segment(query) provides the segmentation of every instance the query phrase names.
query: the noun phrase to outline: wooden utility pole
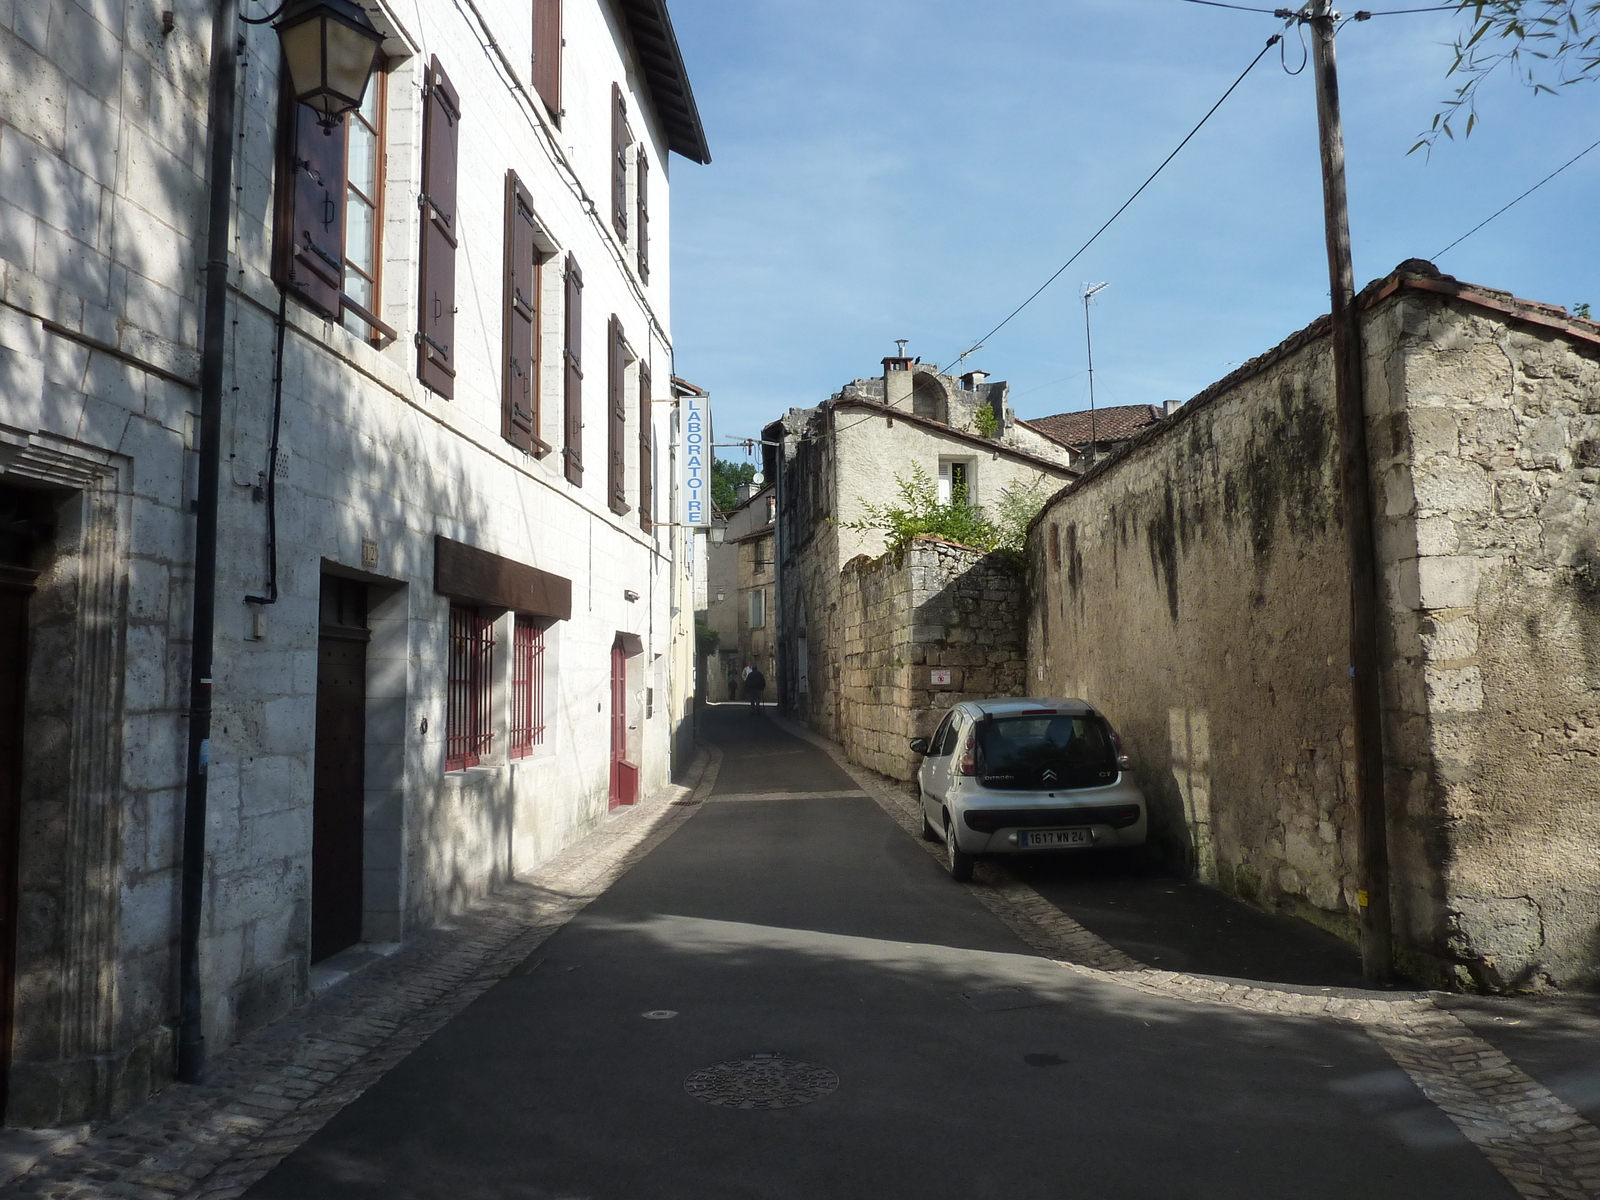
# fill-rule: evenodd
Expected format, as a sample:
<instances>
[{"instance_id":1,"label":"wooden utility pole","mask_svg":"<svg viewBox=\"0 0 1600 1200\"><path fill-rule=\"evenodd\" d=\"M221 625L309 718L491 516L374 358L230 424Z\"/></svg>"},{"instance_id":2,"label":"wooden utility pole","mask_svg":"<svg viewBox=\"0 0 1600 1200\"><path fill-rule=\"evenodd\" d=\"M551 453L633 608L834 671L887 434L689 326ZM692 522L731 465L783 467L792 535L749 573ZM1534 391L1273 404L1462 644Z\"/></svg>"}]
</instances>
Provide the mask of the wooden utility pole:
<instances>
[{"instance_id":1,"label":"wooden utility pole","mask_svg":"<svg viewBox=\"0 0 1600 1200\"><path fill-rule=\"evenodd\" d=\"M1389 983L1393 969L1378 641L1378 582L1366 432L1361 328L1355 301L1335 52L1335 15L1328 0L1310 0L1300 17L1312 26L1331 299L1332 347L1341 456L1341 487L1349 568L1350 606L1350 680L1356 766L1356 801L1360 819L1360 940L1364 976L1374 986Z\"/></svg>"}]
</instances>

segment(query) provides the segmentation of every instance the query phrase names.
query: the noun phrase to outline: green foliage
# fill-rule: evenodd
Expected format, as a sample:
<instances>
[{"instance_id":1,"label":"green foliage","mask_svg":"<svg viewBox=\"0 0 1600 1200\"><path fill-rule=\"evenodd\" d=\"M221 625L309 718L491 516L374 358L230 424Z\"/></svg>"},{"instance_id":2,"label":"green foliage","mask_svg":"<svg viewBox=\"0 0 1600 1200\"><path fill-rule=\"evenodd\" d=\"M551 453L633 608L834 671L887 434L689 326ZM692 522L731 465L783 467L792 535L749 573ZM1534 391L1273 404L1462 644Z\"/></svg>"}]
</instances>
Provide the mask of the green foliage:
<instances>
[{"instance_id":1,"label":"green foliage","mask_svg":"<svg viewBox=\"0 0 1600 1200\"><path fill-rule=\"evenodd\" d=\"M988 438L992 438L999 432L999 422L993 406L986 403L978 408L974 415L974 428L979 435Z\"/></svg>"},{"instance_id":2,"label":"green foliage","mask_svg":"<svg viewBox=\"0 0 1600 1200\"><path fill-rule=\"evenodd\" d=\"M895 476L898 499L891 503L875 504L862 500L866 515L858 521L843 523L840 527L861 532L883 532L889 552L900 556L915 538L925 535L936 536L986 552L998 552L1020 558L1024 548L1027 527L1053 491L1050 481L1043 479L1002 492L993 519L978 506L970 503L964 493L957 493L949 504L939 502L936 483L920 465L912 465L910 478Z\"/></svg>"},{"instance_id":3,"label":"green foliage","mask_svg":"<svg viewBox=\"0 0 1600 1200\"><path fill-rule=\"evenodd\" d=\"M1588 320L1593 320L1590 303L1585 302L1581 302L1573 305L1571 311L1574 316Z\"/></svg>"},{"instance_id":4,"label":"green foliage","mask_svg":"<svg viewBox=\"0 0 1600 1200\"><path fill-rule=\"evenodd\" d=\"M751 483L756 470L755 465L749 462L738 463L714 458L712 466L712 497L714 506L720 511L729 512L738 506L736 487L740 484Z\"/></svg>"},{"instance_id":5,"label":"green foliage","mask_svg":"<svg viewBox=\"0 0 1600 1200\"><path fill-rule=\"evenodd\" d=\"M1447 75L1462 79L1453 96L1443 101L1430 127L1410 149L1432 148L1439 136L1455 138L1455 122L1465 113L1463 136L1469 136L1478 123L1477 97L1480 84L1500 67L1511 71L1536 92L1548 92L1584 80L1600 77L1600 0L1460 0L1460 10L1471 10L1472 24L1453 43L1454 58Z\"/></svg>"},{"instance_id":6,"label":"green foliage","mask_svg":"<svg viewBox=\"0 0 1600 1200\"><path fill-rule=\"evenodd\" d=\"M720 644L720 634L712 629L703 621L696 620L695 627L696 651L698 658L703 659L711 657L717 654Z\"/></svg>"}]
</instances>

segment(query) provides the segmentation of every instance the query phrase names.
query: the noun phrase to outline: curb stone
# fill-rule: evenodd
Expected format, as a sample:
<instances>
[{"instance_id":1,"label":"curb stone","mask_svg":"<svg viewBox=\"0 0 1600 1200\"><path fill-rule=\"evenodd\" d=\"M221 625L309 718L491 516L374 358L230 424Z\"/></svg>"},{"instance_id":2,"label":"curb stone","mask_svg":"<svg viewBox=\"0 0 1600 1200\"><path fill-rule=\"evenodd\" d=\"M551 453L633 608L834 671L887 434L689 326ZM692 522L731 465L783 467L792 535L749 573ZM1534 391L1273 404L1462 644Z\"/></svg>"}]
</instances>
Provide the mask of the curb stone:
<instances>
[{"instance_id":1,"label":"curb stone","mask_svg":"<svg viewBox=\"0 0 1600 1200\"><path fill-rule=\"evenodd\" d=\"M1452 1015L1436 1006L1433 993L1369 993L1344 988L1339 995L1320 995L1249 981L1216 979L1151 968L1122 952L1062 912L1031 887L992 862L980 861L969 888L972 895L1034 950L1072 972L1155 996L1271 1015L1331 1019L1360 1025L1525 1200L1592 1200L1600 1196L1600 1130ZM788 718L771 713L771 720L787 733L819 747L929 855L940 858L943 848L920 839L920 818L908 785L887 779L849 760L841 747Z\"/></svg>"}]
</instances>

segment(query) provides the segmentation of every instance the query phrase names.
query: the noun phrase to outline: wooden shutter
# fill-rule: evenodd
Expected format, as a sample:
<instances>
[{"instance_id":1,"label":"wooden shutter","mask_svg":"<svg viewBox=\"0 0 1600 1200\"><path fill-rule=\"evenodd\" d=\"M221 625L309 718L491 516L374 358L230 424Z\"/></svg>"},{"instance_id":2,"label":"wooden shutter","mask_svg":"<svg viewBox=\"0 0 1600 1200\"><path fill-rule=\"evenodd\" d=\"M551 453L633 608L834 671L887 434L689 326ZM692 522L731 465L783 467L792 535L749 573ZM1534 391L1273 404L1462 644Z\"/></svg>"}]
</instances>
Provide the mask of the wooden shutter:
<instances>
[{"instance_id":1,"label":"wooden shutter","mask_svg":"<svg viewBox=\"0 0 1600 1200\"><path fill-rule=\"evenodd\" d=\"M313 109L296 101L285 85L285 109L282 126L285 152L281 157L278 194L279 278L291 292L323 315L337 319L341 311L345 190L346 127L342 120L329 134L324 131Z\"/></svg>"},{"instance_id":2,"label":"wooden shutter","mask_svg":"<svg viewBox=\"0 0 1600 1200\"><path fill-rule=\"evenodd\" d=\"M564 378L565 474L570 483L581 486L583 482L582 434L583 429L582 402L581 334L582 326L582 277L575 257L569 254L566 260L564 311Z\"/></svg>"},{"instance_id":3,"label":"wooden shutter","mask_svg":"<svg viewBox=\"0 0 1600 1200\"><path fill-rule=\"evenodd\" d=\"M641 148L637 156L636 185L636 232L638 273L641 283L648 283L649 271L648 158Z\"/></svg>"},{"instance_id":4,"label":"wooden shutter","mask_svg":"<svg viewBox=\"0 0 1600 1200\"><path fill-rule=\"evenodd\" d=\"M624 396L625 365L624 358L625 339L619 319L613 313L608 324L608 482L609 504L612 511L619 514L627 513L625 468L626 406Z\"/></svg>"},{"instance_id":5,"label":"wooden shutter","mask_svg":"<svg viewBox=\"0 0 1600 1200\"><path fill-rule=\"evenodd\" d=\"M507 171L506 190L503 352L503 435L521 450L532 452L537 432L537 368L536 361L538 296L534 216L531 196L513 171Z\"/></svg>"},{"instance_id":6,"label":"wooden shutter","mask_svg":"<svg viewBox=\"0 0 1600 1200\"><path fill-rule=\"evenodd\" d=\"M626 103L619 86L613 82L612 94L612 219L614 228L620 237L626 240L628 233L629 216L626 180L627 152L631 137L626 118Z\"/></svg>"},{"instance_id":7,"label":"wooden shutter","mask_svg":"<svg viewBox=\"0 0 1600 1200\"><path fill-rule=\"evenodd\" d=\"M639 515L641 528L648 533L653 529L653 428L651 371L641 362L639 370L639 420L640 426L639 489Z\"/></svg>"},{"instance_id":8,"label":"wooden shutter","mask_svg":"<svg viewBox=\"0 0 1600 1200\"><path fill-rule=\"evenodd\" d=\"M561 103L561 61L562 57L561 0L533 0L533 63L532 76L533 86L558 124L562 114Z\"/></svg>"},{"instance_id":9,"label":"wooden shutter","mask_svg":"<svg viewBox=\"0 0 1600 1200\"><path fill-rule=\"evenodd\" d=\"M418 376L425 385L446 398L452 397L456 366L454 338L455 289L455 254L459 236L456 217L456 185L459 141L460 106L458 97L435 56L430 63L424 95L422 194L419 199L422 210Z\"/></svg>"}]
</instances>

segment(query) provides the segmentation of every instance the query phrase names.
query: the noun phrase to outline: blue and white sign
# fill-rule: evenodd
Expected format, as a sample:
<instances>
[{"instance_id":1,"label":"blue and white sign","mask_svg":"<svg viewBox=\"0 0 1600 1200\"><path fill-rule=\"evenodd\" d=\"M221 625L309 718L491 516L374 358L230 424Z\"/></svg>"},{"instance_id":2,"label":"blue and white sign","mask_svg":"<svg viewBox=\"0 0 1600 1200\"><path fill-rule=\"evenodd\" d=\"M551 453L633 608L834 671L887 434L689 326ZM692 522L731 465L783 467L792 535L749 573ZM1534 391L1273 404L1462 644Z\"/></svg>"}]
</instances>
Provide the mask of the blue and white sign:
<instances>
[{"instance_id":1,"label":"blue and white sign","mask_svg":"<svg viewBox=\"0 0 1600 1200\"><path fill-rule=\"evenodd\" d=\"M684 523L689 526L708 527L712 524L711 475L712 456L710 415L707 396L687 396L682 400L680 412L683 424L684 466Z\"/></svg>"}]
</instances>

